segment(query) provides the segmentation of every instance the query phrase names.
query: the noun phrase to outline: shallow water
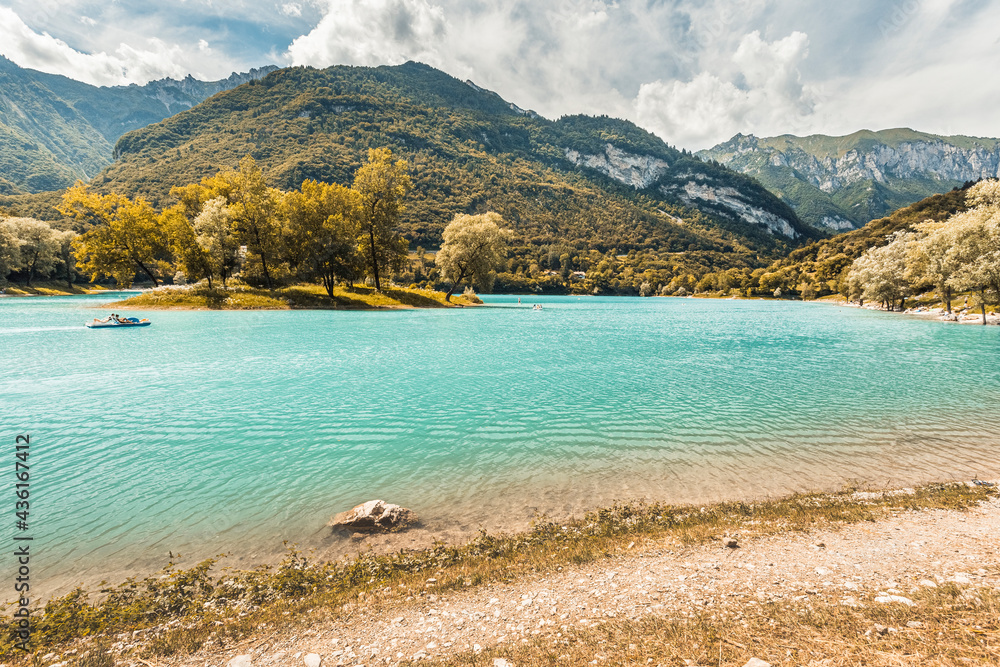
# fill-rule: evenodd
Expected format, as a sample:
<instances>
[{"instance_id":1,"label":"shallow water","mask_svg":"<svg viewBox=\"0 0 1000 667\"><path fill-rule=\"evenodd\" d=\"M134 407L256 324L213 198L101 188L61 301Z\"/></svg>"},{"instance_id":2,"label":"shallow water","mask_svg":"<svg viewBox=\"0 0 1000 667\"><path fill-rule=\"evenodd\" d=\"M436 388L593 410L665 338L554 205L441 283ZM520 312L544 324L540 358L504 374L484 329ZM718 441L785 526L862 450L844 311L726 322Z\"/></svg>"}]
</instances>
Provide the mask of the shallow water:
<instances>
[{"instance_id":1,"label":"shallow water","mask_svg":"<svg viewBox=\"0 0 1000 667\"><path fill-rule=\"evenodd\" d=\"M128 312L154 319L149 329L89 330L81 326L109 296L0 299L0 439L12 444L16 433L31 433L33 575L56 591L73 582L156 570L181 551L185 564L227 550L235 566L275 557L286 539L329 556L359 548L322 528L331 514L376 496L414 508L425 526L390 546L460 538L477 529L518 528L539 512L559 518L619 499L642 498L689 502L835 488L851 480L881 486L928 480L999 476L1000 329L948 324L822 304L750 301L552 297L487 297L488 308L378 312L306 311L238 312L191 311Z\"/></svg>"}]
</instances>

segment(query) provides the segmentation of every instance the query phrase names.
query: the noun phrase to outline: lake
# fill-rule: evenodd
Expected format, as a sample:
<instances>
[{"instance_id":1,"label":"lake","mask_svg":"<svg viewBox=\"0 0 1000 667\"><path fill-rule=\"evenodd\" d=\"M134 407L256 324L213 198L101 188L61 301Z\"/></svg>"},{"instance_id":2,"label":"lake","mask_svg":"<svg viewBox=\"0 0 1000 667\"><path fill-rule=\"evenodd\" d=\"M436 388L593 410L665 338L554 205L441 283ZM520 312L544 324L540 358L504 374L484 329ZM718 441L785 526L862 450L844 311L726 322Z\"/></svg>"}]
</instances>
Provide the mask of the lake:
<instances>
[{"instance_id":1,"label":"lake","mask_svg":"<svg viewBox=\"0 0 1000 667\"><path fill-rule=\"evenodd\" d=\"M0 421L12 478L15 435L30 432L32 579L52 593L75 583L155 571L181 552L184 566L226 550L228 565L244 567L280 557L285 539L324 558L374 548L420 547L436 539L461 541L474 531L522 528L536 515L562 518L619 500L644 499L697 503L730 498L762 498L796 491L838 489L849 483L894 487L919 481L999 477L1000 327L962 326L818 303L657 298L533 297L487 296L485 308L372 312L318 311L128 311L154 320L153 327L127 330L88 330L82 325L115 295L0 299ZM421 529L358 543L323 528L331 515L374 497L411 507L423 519ZM10 532L14 532L14 497L8 495Z\"/></svg>"}]
</instances>

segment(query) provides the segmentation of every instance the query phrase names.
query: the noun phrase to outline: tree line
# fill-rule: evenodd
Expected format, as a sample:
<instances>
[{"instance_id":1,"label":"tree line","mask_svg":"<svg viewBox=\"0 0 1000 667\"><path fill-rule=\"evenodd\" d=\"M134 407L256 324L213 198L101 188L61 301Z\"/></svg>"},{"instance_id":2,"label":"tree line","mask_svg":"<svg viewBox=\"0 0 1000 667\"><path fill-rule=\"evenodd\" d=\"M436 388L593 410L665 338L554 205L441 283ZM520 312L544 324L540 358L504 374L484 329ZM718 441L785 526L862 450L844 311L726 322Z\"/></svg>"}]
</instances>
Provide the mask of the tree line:
<instances>
[{"instance_id":1,"label":"tree line","mask_svg":"<svg viewBox=\"0 0 1000 667\"><path fill-rule=\"evenodd\" d=\"M270 289L293 281L321 283L332 298L335 285L369 278L377 291L408 263L408 244L397 230L405 196L412 189L406 160L394 160L389 148L371 149L367 162L357 169L352 187L306 179L297 190L284 191L268 186L257 163L247 155L236 168L224 169L198 183L175 187L170 191L177 203L159 211L141 197L93 193L81 182L68 190L57 210L85 231L81 234L55 231L47 222L11 217L0 223L0 279L17 270L25 274L29 286L33 277L50 275L59 261L93 280L112 278L121 287L129 288L138 277L158 286L163 282L192 283L205 280L210 290L217 281L225 289L232 277ZM502 218L493 212L481 215L459 215L446 227L444 242L436 257L437 273L451 284L447 297L462 283L488 290L505 257L510 231L501 228Z\"/></svg>"},{"instance_id":2,"label":"tree line","mask_svg":"<svg viewBox=\"0 0 1000 667\"><path fill-rule=\"evenodd\" d=\"M900 230L892 234L887 245L869 249L851 265L847 281L848 297L863 302L876 302L891 310L904 310L907 297L933 288L949 313L955 292L969 292L982 314L985 325L987 305L1000 305L1000 180L982 181L968 189L966 196L967 209L942 221L928 221L915 225L909 230Z\"/></svg>"}]
</instances>

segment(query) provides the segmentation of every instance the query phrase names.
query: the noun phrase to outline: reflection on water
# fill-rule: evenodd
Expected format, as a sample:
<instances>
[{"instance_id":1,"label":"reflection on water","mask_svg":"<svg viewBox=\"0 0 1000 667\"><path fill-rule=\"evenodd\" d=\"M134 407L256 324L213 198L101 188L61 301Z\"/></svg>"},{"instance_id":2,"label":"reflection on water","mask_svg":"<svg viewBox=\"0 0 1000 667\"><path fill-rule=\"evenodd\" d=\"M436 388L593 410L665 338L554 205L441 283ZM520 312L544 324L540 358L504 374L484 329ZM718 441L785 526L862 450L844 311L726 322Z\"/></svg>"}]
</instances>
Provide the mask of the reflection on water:
<instances>
[{"instance_id":1,"label":"reflection on water","mask_svg":"<svg viewBox=\"0 0 1000 667\"><path fill-rule=\"evenodd\" d=\"M376 496L414 508L425 528L396 537L393 547L462 537L478 528L518 528L540 513L559 518L616 500L636 498L691 502L838 487L850 479L879 485L1000 473L996 443L1000 373L995 364L1000 329L954 326L819 304L669 299L542 298L490 297L488 308L381 312L135 312L155 321L147 330L89 330L82 327L105 297L0 300L0 416L7 441L24 431L32 433L33 515L41 575L54 585L159 568L169 552L185 554L184 562L229 550L235 565L276 557L285 538L329 556L358 548L322 529L331 514Z\"/></svg>"}]
</instances>

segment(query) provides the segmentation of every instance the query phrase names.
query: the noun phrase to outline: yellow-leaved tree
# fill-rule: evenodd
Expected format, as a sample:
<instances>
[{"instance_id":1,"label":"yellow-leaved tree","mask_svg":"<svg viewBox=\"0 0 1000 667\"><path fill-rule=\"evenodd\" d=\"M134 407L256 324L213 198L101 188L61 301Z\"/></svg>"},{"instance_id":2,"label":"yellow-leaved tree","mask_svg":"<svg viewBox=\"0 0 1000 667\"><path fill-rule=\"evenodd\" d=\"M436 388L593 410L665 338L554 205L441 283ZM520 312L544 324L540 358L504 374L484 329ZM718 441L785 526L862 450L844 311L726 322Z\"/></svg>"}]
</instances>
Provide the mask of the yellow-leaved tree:
<instances>
[{"instance_id":1,"label":"yellow-leaved tree","mask_svg":"<svg viewBox=\"0 0 1000 667\"><path fill-rule=\"evenodd\" d=\"M361 225L358 242L364 257L366 266L374 281L376 290L381 291L381 276L401 266L405 260L408 245L396 230L403 208L402 198L413 187L407 171L408 167L406 160L393 161L392 151L388 148L369 149L368 161L357 170L352 189L360 196L361 212Z\"/></svg>"},{"instance_id":2,"label":"yellow-leaved tree","mask_svg":"<svg viewBox=\"0 0 1000 667\"><path fill-rule=\"evenodd\" d=\"M63 202L56 209L65 216L74 218L90 229L72 241L77 259L77 269L94 280L104 276L113 277L121 287L130 287L139 272L148 277L155 287L159 285L158 262L167 255L167 238L161 217L146 200L140 197L133 200L118 194L101 195L88 192L86 186L79 182L63 195Z\"/></svg>"}]
</instances>

